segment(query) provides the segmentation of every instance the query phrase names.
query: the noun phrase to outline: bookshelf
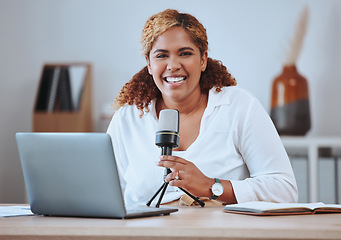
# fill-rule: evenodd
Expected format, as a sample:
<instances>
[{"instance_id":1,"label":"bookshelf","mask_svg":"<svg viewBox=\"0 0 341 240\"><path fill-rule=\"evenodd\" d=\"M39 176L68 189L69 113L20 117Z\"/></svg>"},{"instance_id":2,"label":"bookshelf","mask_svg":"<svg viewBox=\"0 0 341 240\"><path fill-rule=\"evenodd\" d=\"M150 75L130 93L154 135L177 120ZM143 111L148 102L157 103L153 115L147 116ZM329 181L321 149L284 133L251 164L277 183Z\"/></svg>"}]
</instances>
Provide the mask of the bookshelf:
<instances>
[{"instance_id":1,"label":"bookshelf","mask_svg":"<svg viewBox=\"0 0 341 240\"><path fill-rule=\"evenodd\" d=\"M89 132L93 131L92 112L92 89L91 85L92 77L92 66L88 63L61 63L59 64L44 64L42 69L34 106L33 115L33 131L38 132Z\"/></svg>"}]
</instances>

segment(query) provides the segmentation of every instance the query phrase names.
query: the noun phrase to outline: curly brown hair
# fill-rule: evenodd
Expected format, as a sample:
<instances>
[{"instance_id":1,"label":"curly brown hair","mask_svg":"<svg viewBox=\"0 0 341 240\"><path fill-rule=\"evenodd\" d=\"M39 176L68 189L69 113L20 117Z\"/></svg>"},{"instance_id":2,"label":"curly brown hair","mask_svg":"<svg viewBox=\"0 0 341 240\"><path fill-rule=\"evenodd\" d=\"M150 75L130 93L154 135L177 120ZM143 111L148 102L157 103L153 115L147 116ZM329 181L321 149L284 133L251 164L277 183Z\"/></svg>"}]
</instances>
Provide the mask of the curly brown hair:
<instances>
[{"instance_id":1,"label":"curly brown hair","mask_svg":"<svg viewBox=\"0 0 341 240\"><path fill-rule=\"evenodd\" d=\"M199 49L202 56L207 51L208 46L206 30L200 22L193 16L189 14L179 12L171 9L166 10L154 15L148 19L143 29L141 41L143 53L148 58L150 51L158 36L171 28L180 26L185 29L190 36L194 43ZM136 73L130 81L123 86L119 95L115 99L114 105L116 108L126 105L124 104L135 105L141 112L141 117L145 111L146 112L150 111L148 107L152 100L161 98L161 93L155 84L153 78L148 72L148 68L146 65L140 72ZM201 73L200 82L201 91L205 92L215 87L217 92L220 92L222 87L236 85L236 81L227 70L227 68L219 61L208 57L206 70Z\"/></svg>"},{"instance_id":2,"label":"curly brown hair","mask_svg":"<svg viewBox=\"0 0 341 240\"><path fill-rule=\"evenodd\" d=\"M201 55L208 49L208 44L206 30L202 24L193 16L189 14L184 13L180 13L176 10L171 9L167 9L150 17L146 22L144 28L142 32L141 41L143 54L148 57L153 45L159 36L166 31L171 28L176 27L181 27L186 30L189 35L196 46L199 48Z\"/></svg>"}]
</instances>

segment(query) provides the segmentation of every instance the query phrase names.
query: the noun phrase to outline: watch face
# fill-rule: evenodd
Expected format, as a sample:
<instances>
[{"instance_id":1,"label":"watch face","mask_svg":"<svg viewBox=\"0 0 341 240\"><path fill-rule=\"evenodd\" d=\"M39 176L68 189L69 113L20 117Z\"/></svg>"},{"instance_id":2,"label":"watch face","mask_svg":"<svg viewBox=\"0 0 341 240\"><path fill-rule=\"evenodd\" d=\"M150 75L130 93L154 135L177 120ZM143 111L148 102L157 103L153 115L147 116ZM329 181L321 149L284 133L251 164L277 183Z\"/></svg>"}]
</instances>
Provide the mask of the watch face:
<instances>
[{"instance_id":1,"label":"watch face","mask_svg":"<svg viewBox=\"0 0 341 240\"><path fill-rule=\"evenodd\" d=\"M221 184L215 183L212 187L212 193L217 196L218 196L222 195L223 191L223 186Z\"/></svg>"}]
</instances>

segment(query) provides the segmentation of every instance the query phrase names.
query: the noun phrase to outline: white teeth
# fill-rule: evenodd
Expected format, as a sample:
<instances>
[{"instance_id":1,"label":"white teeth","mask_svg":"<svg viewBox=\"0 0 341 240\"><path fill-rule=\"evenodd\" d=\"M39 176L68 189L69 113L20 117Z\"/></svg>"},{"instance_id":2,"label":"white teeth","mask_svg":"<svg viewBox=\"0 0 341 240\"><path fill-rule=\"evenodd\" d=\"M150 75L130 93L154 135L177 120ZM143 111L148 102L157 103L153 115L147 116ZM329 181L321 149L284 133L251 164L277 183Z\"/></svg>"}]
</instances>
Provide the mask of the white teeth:
<instances>
[{"instance_id":1,"label":"white teeth","mask_svg":"<svg viewBox=\"0 0 341 240\"><path fill-rule=\"evenodd\" d=\"M167 82L172 83L180 83L184 81L185 79L185 77L167 77L166 80Z\"/></svg>"}]
</instances>

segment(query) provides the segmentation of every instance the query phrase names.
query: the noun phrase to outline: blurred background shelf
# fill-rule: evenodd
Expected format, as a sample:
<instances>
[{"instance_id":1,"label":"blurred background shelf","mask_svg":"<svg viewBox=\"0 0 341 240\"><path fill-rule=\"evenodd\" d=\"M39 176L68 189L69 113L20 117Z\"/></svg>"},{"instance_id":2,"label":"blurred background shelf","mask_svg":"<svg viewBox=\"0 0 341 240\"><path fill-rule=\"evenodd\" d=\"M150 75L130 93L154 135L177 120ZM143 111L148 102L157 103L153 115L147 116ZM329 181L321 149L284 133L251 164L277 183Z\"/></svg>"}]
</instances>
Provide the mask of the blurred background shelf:
<instances>
[{"instance_id":1,"label":"blurred background shelf","mask_svg":"<svg viewBox=\"0 0 341 240\"><path fill-rule=\"evenodd\" d=\"M33 114L33 131L38 132L93 132L92 109L91 79L92 73L92 69L90 63L62 63L60 64L46 64L43 66L35 102Z\"/></svg>"},{"instance_id":2,"label":"blurred background shelf","mask_svg":"<svg viewBox=\"0 0 341 240\"><path fill-rule=\"evenodd\" d=\"M341 159L341 137L330 136L320 137L300 137L282 136L281 138L284 146L286 149L293 166L300 194L299 199L300 202L316 202L321 201L331 203L340 203L340 166L339 162Z\"/></svg>"}]
</instances>

